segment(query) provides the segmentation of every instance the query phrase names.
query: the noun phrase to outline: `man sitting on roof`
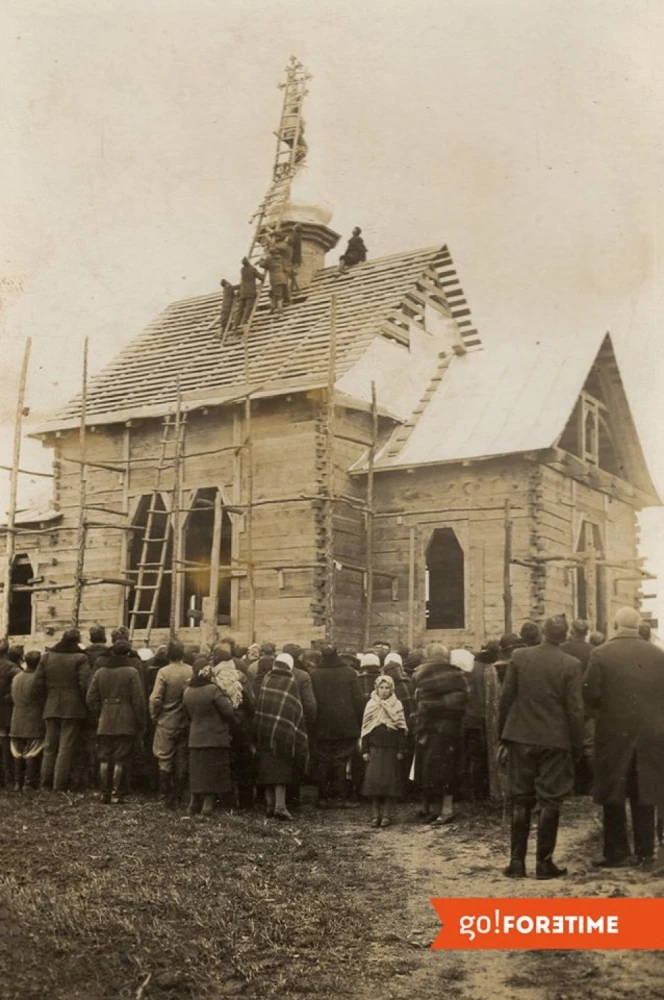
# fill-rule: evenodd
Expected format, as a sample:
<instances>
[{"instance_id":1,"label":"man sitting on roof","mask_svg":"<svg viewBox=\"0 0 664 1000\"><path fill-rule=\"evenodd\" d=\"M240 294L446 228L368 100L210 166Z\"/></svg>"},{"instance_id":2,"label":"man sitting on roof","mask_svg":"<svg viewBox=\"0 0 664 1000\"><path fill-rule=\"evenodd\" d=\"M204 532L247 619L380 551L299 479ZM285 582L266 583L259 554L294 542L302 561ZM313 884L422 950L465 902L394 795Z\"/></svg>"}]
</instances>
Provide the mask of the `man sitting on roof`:
<instances>
[{"instance_id":1,"label":"man sitting on roof","mask_svg":"<svg viewBox=\"0 0 664 1000\"><path fill-rule=\"evenodd\" d=\"M352 236L349 240L345 253L340 258L340 271L343 273L350 267L365 261L367 256L367 249L361 236L361 229L355 226Z\"/></svg>"},{"instance_id":2,"label":"man sitting on roof","mask_svg":"<svg viewBox=\"0 0 664 1000\"><path fill-rule=\"evenodd\" d=\"M220 317L220 335L222 335L226 329L234 306L236 293L238 289L237 286L233 286L227 279L222 278L220 282L222 290L222 301Z\"/></svg>"}]
</instances>

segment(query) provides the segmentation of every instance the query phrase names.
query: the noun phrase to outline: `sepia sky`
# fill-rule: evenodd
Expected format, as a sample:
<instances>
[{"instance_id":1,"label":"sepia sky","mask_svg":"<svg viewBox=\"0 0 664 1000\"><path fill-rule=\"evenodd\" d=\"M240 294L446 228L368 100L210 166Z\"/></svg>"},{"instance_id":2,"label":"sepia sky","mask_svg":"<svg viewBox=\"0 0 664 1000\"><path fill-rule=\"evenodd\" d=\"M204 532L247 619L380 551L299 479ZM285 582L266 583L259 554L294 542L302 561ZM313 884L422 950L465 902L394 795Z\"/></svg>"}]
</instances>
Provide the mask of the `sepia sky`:
<instances>
[{"instance_id":1,"label":"sepia sky","mask_svg":"<svg viewBox=\"0 0 664 1000\"><path fill-rule=\"evenodd\" d=\"M658 252L663 236L664 7L648 0L417 0L397 4L381 0L271 0L253 5L235 0L5 0L0 9L0 127L4 142L0 164L0 341L7 389L0 400L1 448L11 441L16 381L24 337L34 338L28 402L38 416L79 389L82 338L90 337L92 371L96 371L172 300L214 290L222 274L234 278L250 237L248 222L269 181L284 64L294 52L313 73L305 114L310 151L305 186L335 210L331 225L346 238L360 224L371 256L448 243L484 342L545 338L555 353L560 335L592 336L611 330L653 476L664 493L662 282ZM664 514L658 511L643 518L644 549L664 582ZM23 463L45 462L38 445L29 443Z\"/></svg>"}]
</instances>

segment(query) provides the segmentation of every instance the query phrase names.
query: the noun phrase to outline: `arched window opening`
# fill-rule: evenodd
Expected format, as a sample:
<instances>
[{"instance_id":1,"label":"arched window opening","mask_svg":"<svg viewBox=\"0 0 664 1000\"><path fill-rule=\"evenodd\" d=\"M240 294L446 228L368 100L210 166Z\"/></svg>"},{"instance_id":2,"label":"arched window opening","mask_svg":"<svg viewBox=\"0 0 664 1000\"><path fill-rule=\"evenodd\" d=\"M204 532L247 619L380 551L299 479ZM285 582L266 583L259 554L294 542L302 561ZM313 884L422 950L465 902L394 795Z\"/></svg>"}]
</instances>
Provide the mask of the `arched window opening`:
<instances>
[{"instance_id":1,"label":"arched window opening","mask_svg":"<svg viewBox=\"0 0 664 1000\"><path fill-rule=\"evenodd\" d=\"M426 554L426 629L461 629L465 627L465 579L464 554L454 531L450 528L434 529Z\"/></svg>"},{"instance_id":2,"label":"arched window opening","mask_svg":"<svg viewBox=\"0 0 664 1000\"><path fill-rule=\"evenodd\" d=\"M168 538L164 568L153 625L154 629L169 627L172 592L172 560L173 546L170 520L161 496L154 497L151 493L141 497L132 523L143 530L131 532L128 557L128 577L137 582L143 550L143 539L147 524L150 505L154 502L154 510L151 534L155 539ZM137 610L144 612L149 610L154 596L154 588L157 582L163 546L158 540L148 543L145 561L146 565L142 583L146 589L140 592ZM127 616L130 617L134 604L136 591L132 586L127 597ZM136 617L135 626L138 630L147 626L148 614L140 614Z\"/></svg>"},{"instance_id":3,"label":"arched window opening","mask_svg":"<svg viewBox=\"0 0 664 1000\"><path fill-rule=\"evenodd\" d=\"M27 554L19 554L13 559L10 584L12 588L9 611L8 635L26 635L32 632L32 592L28 590L14 590L15 587L27 587L35 575Z\"/></svg>"},{"instance_id":4,"label":"arched window opening","mask_svg":"<svg viewBox=\"0 0 664 1000\"><path fill-rule=\"evenodd\" d=\"M584 421L584 456L587 460L597 464L598 462L598 437L597 418L595 413L589 409L586 413Z\"/></svg>"},{"instance_id":5,"label":"arched window opening","mask_svg":"<svg viewBox=\"0 0 664 1000\"><path fill-rule=\"evenodd\" d=\"M214 534L215 500L218 490L214 488L198 489L191 505L192 509L188 517L185 530L184 547L185 569L183 595L183 625L191 627L200 626L203 614L203 600L211 595L210 569ZM218 593L218 613L217 624L230 624L231 604L231 579L228 573L221 572L219 576ZM227 512L222 509L222 517L219 556L220 567L229 569L231 562L232 522Z\"/></svg>"}]
</instances>

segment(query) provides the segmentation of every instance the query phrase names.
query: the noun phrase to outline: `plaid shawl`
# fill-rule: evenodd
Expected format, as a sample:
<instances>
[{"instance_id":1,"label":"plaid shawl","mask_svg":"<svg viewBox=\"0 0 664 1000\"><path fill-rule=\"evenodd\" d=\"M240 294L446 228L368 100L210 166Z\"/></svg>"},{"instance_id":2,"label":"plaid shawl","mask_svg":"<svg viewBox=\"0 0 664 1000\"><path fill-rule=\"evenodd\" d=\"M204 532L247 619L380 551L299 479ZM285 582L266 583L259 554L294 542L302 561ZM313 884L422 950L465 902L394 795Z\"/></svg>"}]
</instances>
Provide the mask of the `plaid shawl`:
<instances>
[{"instance_id":1,"label":"plaid shawl","mask_svg":"<svg viewBox=\"0 0 664 1000\"><path fill-rule=\"evenodd\" d=\"M302 773L306 772L308 765L308 739L304 719L304 715L297 685L292 672L285 664L277 662L266 675L260 688L254 720L256 739L258 750L270 751L294 763Z\"/></svg>"}]
</instances>

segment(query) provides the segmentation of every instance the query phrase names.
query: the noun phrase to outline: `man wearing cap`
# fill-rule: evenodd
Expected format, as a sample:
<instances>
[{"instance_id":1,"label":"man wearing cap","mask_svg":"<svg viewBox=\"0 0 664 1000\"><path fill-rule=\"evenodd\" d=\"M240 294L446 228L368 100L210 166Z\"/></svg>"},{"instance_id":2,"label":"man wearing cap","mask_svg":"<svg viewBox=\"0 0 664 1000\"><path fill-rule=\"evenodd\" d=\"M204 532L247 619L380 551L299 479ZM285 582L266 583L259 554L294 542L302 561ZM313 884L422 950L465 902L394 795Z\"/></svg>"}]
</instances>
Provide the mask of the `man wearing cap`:
<instances>
[{"instance_id":1,"label":"man wearing cap","mask_svg":"<svg viewBox=\"0 0 664 1000\"><path fill-rule=\"evenodd\" d=\"M596 714L594 798L603 808L604 854L595 867L622 867L630 862L630 847L627 832L625 800L629 797L634 839L634 852L639 867L648 870L653 867L655 836L655 807L664 801L664 652L639 637L640 614L634 608L626 607L618 611L615 622L616 634L603 645L592 650L582 689L586 705Z\"/></svg>"},{"instance_id":2,"label":"man wearing cap","mask_svg":"<svg viewBox=\"0 0 664 1000\"><path fill-rule=\"evenodd\" d=\"M562 618L550 618L544 625L543 641L540 645L514 650L507 670L499 703L499 732L508 749L507 792L512 804L510 863L503 873L512 878L525 878L525 862L532 810L536 802L540 808L537 836L536 875L537 879L550 879L564 876L568 870L556 866L553 860L562 802L573 791L574 759L582 753L584 732L581 681L578 661L562 652L560 647L567 637L567 624Z\"/></svg>"}]
</instances>

